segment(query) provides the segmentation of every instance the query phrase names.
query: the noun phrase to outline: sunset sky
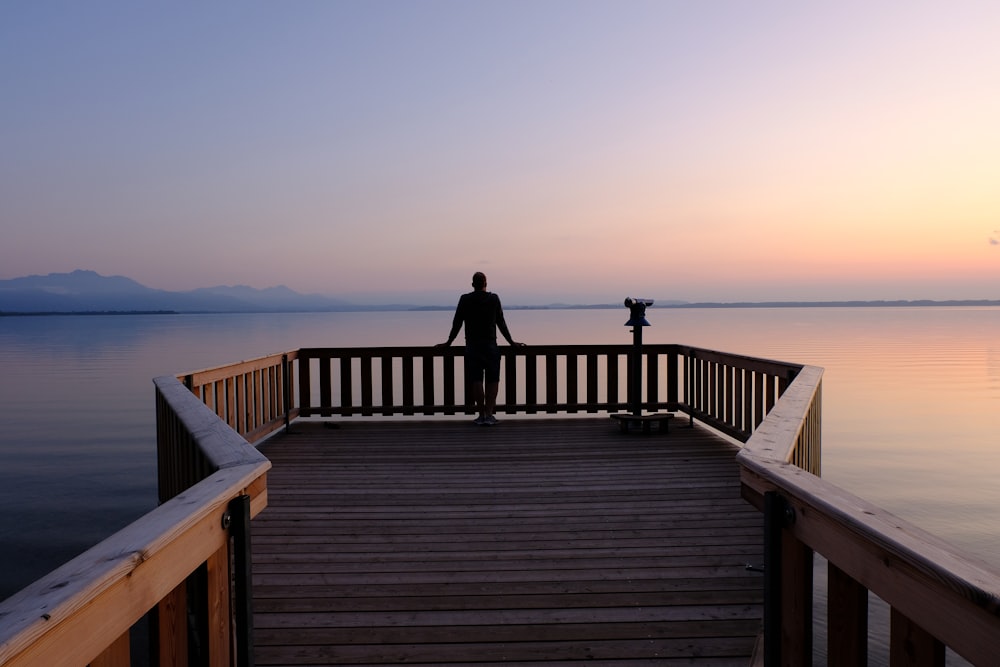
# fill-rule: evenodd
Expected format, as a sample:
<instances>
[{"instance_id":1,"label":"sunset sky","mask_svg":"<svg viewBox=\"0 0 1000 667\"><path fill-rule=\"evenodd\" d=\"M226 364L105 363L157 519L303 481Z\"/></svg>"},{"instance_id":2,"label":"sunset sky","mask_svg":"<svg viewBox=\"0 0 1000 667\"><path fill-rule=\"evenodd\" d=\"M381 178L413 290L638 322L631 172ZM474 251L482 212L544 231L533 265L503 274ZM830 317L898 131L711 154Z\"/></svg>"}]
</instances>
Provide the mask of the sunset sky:
<instances>
[{"instance_id":1,"label":"sunset sky","mask_svg":"<svg viewBox=\"0 0 1000 667\"><path fill-rule=\"evenodd\" d=\"M0 4L0 279L84 268L170 290L241 284L387 301L450 303L480 269L507 304L617 301L627 295L694 301L1000 298L1000 2L828 2L509 0L143 2L6 0Z\"/></svg>"}]
</instances>

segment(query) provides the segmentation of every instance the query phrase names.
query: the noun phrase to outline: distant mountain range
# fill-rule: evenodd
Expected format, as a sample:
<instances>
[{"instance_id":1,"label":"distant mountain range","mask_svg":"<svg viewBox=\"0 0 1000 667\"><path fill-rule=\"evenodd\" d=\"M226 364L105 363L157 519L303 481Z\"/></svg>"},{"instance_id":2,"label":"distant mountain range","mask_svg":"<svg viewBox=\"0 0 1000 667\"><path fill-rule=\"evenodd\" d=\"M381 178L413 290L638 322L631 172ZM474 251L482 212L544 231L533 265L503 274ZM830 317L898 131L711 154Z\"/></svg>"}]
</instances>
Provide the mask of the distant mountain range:
<instances>
[{"instance_id":1,"label":"distant mountain range","mask_svg":"<svg viewBox=\"0 0 1000 667\"><path fill-rule=\"evenodd\" d=\"M303 295L283 286L261 289L244 286L221 286L178 292L150 288L124 276L102 276L93 271L77 270L69 273L54 273L43 276L35 275L0 281L0 313L155 312L305 312L364 309L340 300L320 295Z\"/></svg>"},{"instance_id":2,"label":"distant mountain range","mask_svg":"<svg viewBox=\"0 0 1000 667\"><path fill-rule=\"evenodd\" d=\"M0 281L0 315L58 313L115 313L158 312L193 313L381 311L396 310L451 310L454 305L424 306L403 304L389 305L360 305L346 300L315 294L300 294L284 286L257 289L246 286L221 286L178 292L150 288L124 276L103 276L93 271L78 270L68 273L52 273L44 276L34 275ZM695 303L657 300L656 307L661 308L815 307L966 305L1000 306L1000 300L920 301L871 301ZM622 308L622 303L611 304L528 306L504 306L509 309Z\"/></svg>"},{"instance_id":3,"label":"distant mountain range","mask_svg":"<svg viewBox=\"0 0 1000 667\"><path fill-rule=\"evenodd\" d=\"M155 313L337 312L431 310L452 310L455 305L363 304L317 294L302 294L283 286L258 289L247 286L218 286L178 292L149 288L125 276L104 276L90 270L77 270L67 273L51 273L47 275L33 275L0 281L0 315L46 314ZM548 306L526 306L521 308L586 308L621 307L621 304L580 306L559 304Z\"/></svg>"}]
</instances>

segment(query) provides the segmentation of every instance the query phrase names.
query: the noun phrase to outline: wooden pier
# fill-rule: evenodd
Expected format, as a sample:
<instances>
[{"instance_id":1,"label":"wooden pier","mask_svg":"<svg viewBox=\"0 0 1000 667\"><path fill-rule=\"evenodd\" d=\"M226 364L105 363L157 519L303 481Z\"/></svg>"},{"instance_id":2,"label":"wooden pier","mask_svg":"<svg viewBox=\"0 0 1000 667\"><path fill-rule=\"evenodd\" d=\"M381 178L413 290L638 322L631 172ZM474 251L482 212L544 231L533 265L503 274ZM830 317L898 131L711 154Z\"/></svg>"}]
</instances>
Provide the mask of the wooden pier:
<instances>
[{"instance_id":1,"label":"wooden pier","mask_svg":"<svg viewBox=\"0 0 1000 667\"><path fill-rule=\"evenodd\" d=\"M336 430L320 422L301 420L260 447L274 466L268 474L268 506L253 522L253 587L255 660L257 665L404 664L556 664L589 659L607 665L662 664L747 665L762 623L763 576L745 567L763 563L761 513L741 499L737 447L706 428L677 423L668 433L624 434L606 418L504 419L496 427L476 427L462 415L442 420L338 420Z\"/></svg>"},{"instance_id":2,"label":"wooden pier","mask_svg":"<svg viewBox=\"0 0 1000 667\"><path fill-rule=\"evenodd\" d=\"M941 540L820 478L822 369L681 345L643 346L641 365L630 346L567 346L510 347L505 354L500 426L473 427L462 388L461 351L453 348L304 348L174 377L155 378L159 507L0 604L0 664L4 667L129 667L145 655L156 665L511 664L548 665L589 660L601 664L810 665L814 658L815 554L825 558L827 664L864 665L871 641L884 642L893 665L945 667L946 647L975 665L995 665L1000 654L1000 573ZM668 432L624 433L608 416L636 406L641 412L679 414ZM869 633L868 596L879 596L891 609L888 639Z\"/></svg>"}]
</instances>

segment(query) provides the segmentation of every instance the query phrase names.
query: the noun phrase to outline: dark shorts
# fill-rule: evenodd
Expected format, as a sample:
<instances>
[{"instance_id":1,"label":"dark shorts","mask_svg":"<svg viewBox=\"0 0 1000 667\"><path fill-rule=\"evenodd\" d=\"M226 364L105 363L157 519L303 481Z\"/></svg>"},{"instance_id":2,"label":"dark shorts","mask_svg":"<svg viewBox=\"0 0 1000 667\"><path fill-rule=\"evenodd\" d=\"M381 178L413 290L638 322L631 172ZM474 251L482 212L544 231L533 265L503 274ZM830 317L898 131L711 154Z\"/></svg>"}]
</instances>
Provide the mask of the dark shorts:
<instances>
[{"instance_id":1,"label":"dark shorts","mask_svg":"<svg viewBox=\"0 0 1000 667\"><path fill-rule=\"evenodd\" d=\"M486 342L466 343L465 354L465 375L467 383L480 382L485 378L486 383L499 382L500 378L501 357L498 345L494 341Z\"/></svg>"}]
</instances>

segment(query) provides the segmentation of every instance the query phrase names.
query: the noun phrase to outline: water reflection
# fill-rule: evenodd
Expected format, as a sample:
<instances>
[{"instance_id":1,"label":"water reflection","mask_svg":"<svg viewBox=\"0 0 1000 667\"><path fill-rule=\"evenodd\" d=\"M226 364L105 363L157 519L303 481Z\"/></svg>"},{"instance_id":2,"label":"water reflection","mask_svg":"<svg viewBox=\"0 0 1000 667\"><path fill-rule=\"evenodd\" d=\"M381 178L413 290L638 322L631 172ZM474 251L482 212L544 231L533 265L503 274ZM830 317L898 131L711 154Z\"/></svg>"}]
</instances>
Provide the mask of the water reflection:
<instances>
[{"instance_id":1,"label":"water reflection","mask_svg":"<svg viewBox=\"0 0 1000 667\"><path fill-rule=\"evenodd\" d=\"M155 441L152 378L305 347L434 345L447 335L451 312L419 312L264 315L205 315L0 318L0 360L6 376L0 386L0 507L0 543L26 549L30 557L13 555L8 547L0 555L0 597L62 562L64 557L137 517L155 502ZM824 367L823 424L824 477L1000 565L1000 449L994 445L1000 425L1000 308L672 309L653 307L646 314L652 326L643 331L647 343L678 343ZM515 338L531 344L631 344L626 308L618 310L510 311L506 315Z\"/></svg>"}]
</instances>

